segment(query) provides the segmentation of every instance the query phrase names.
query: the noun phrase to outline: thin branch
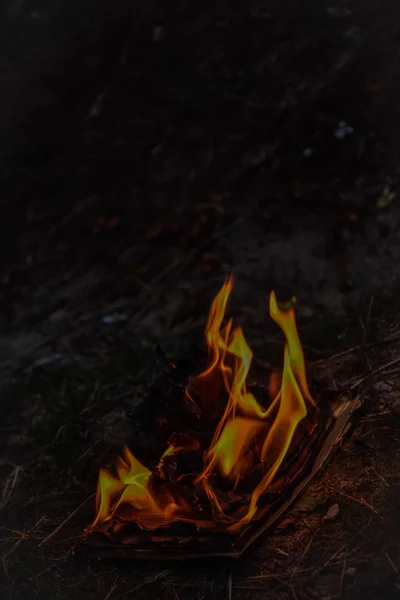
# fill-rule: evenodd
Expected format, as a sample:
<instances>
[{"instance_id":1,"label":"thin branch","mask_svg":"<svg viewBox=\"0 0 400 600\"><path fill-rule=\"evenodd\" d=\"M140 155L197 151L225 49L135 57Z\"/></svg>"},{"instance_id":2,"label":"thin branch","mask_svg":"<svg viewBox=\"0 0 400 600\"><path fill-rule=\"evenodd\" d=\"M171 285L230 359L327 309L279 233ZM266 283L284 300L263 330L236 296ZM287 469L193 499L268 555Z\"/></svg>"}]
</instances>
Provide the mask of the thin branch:
<instances>
[{"instance_id":1,"label":"thin branch","mask_svg":"<svg viewBox=\"0 0 400 600\"><path fill-rule=\"evenodd\" d=\"M118 586L117 582L116 584L115 582L105 597L104 600L109 600L112 595L117 588Z\"/></svg>"},{"instance_id":2,"label":"thin branch","mask_svg":"<svg viewBox=\"0 0 400 600\"><path fill-rule=\"evenodd\" d=\"M327 357L315 360L311 364L314 366L329 361L333 361L346 356L350 354L356 353L361 350L370 348L384 344L388 344L400 341L400 333L398 332L395 334L393 334L375 342L363 343Z\"/></svg>"},{"instance_id":3,"label":"thin branch","mask_svg":"<svg viewBox=\"0 0 400 600\"><path fill-rule=\"evenodd\" d=\"M93 493L80 504L62 523L58 526L47 536L42 541L39 545L39 547L41 547L45 544L52 538L65 526L67 522L77 514L88 502L94 498L95 494L96 493Z\"/></svg>"},{"instance_id":4,"label":"thin branch","mask_svg":"<svg viewBox=\"0 0 400 600\"><path fill-rule=\"evenodd\" d=\"M349 387L350 391L352 391L359 387L360 385L372 377L386 370L387 368L399 363L400 363L400 357L399 357L385 364L374 370L367 375L355 382Z\"/></svg>"},{"instance_id":5,"label":"thin branch","mask_svg":"<svg viewBox=\"0 0 400 600\"><path fill-rule=\"evenodd\" d=\"M335 489L331 491L333 491L338 494L349 499L354 501L368 508L377 515L381 517L376 509L361 497L360 498L356 498L350 495L336 489Z\"/></svg>"}]
</instances>

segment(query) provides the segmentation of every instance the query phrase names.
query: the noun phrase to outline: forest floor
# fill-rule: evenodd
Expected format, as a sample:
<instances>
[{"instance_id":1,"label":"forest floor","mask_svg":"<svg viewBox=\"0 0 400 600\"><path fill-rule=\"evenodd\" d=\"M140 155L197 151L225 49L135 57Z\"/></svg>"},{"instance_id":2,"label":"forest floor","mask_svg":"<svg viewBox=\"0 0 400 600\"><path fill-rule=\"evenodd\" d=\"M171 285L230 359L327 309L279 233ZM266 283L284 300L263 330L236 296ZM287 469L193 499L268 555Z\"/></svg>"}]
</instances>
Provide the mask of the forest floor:
<instances>
[{"instance_id":1,"label":"forest floor","mask_svg":"<svg viewBox=\"0 0 400 600\"><path fill-rule=\"evenodd\" d=\"M187 598L314 598L389 599L399 594L400 526L398 514L400 432L397 373L400 282L400 228L399 179L400 7L391 1L277 2L175 2L172 9L138 3L73 3L74 8L44 2L8 3L7 30L2 39L1 143L2 193L0 309L1 404L0 525L2 597L9 598ZM276 288L279 298L297 297L299 328L312 381L345 388L372 373L359 387L366 411L352 434L308 494L319 499L309 511L296 507L284 527L265 538L236 563L144 565L94 562L70 554L78 535L91 519L98 468L130 438L128 413L142 400L159 370L155 345L179 362L192 343L201 344L208 306L229 271L237 277L230 313L241 323L256 355L269 363L280 359L282 340L268 324L268 291ZM338 502L340 511L336 521L322 520L329 507ZM48 538L70 516L63 527Z\"/></svg>"}]
</instances>

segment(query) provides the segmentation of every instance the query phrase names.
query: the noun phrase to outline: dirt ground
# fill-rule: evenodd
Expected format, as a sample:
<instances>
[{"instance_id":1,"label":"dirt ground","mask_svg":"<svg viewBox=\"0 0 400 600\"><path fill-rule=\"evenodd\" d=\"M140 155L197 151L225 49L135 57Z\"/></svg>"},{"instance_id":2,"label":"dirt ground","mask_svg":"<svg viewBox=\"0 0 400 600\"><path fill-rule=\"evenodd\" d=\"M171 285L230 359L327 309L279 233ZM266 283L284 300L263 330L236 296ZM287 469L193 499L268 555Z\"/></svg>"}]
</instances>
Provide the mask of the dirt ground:
<instances>
[{"instance_id":1,"label":"dirt ground","mask_svg":"<svg viewBox=\"0 0 400 600\"><path fill-rule=\"evenodd\" d=\"M397 371L400 234L399 176L400 8L394 0L207 2L175 1L172 7L156 2L9 1L3 5L1 23L0 173L2 184L0 311L1 402L0 521L2 564L0 583L3 598L172 598L368 599L398 597L400 560L398 503L400 432ZM226 274L233 270L237 279L230 313L241 323L257 356L270 363L281 360L281 340L267 320L267 293L274 288L282 299L296 295L300 332L315 389L340 387L363 395L365 414L310 493L307 507L296 507L279 530L264 539L237 563L198 563L194 566L103 563L71 551L92 515L97 472L130 436L129 415L158 375L157 343L176 361L183 360L192 344L201 344L207 309ZM339 515L332 521L322 519L331 505L339 503Z\"/></svg>"}]
</instances>

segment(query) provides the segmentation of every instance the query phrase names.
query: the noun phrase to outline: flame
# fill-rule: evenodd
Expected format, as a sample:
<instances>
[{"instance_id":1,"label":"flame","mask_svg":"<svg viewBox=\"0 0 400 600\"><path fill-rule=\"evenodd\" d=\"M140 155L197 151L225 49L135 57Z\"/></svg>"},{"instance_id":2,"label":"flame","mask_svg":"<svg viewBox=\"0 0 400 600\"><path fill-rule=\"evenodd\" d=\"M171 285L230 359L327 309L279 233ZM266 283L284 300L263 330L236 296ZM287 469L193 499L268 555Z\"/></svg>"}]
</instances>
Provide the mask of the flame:
<instances>
[{"instance_id":1,"label":"flame","mask_svg":"<svg viewBox=\"0 0 400 600\"><path fill-rule=\"evenodd\" d=\"M292 452L295 435L300 423L308 421L305 431L314 432L318 410L309 390L307 382L304 356L296 327L294 308L284 310L279 307L274 291L270 294L269 312L272 319L279 325L286 339L282 374L273 373L269 386L269 402L261 404L249 388L248 382L253 354L240 327L233 328L232 319L224 323L227 304L233 288L233 280L231 276L226 281L212 303L205 333L208 349L208 364L203 372L190 379L186 390L187 398L200 406L202 418L206 418L210 409L217 410L224 398L226 403L208 448L203 448L198 440L188 435L181 437L181 442L168 445L157 466L151 471L140 463L127 448L117 462L114 474L104 469L100 471L96 501L97 515L90 528L100 528L115 520L130 520L147 529L154 529L178 520L194 523L199 527L212 528L217 523L223 523L233 532L239 531L258 515L261 498L272 488L288 453ZM203 470L192 478L193 495L188 499L179 488L168 480L168 460L178 460L181 453L203 451ZM226 509L222 488L238 495L242 500L238 509ZM197 505L198 493L209 500L209 511Z\"/></svg>"}]
</instances>

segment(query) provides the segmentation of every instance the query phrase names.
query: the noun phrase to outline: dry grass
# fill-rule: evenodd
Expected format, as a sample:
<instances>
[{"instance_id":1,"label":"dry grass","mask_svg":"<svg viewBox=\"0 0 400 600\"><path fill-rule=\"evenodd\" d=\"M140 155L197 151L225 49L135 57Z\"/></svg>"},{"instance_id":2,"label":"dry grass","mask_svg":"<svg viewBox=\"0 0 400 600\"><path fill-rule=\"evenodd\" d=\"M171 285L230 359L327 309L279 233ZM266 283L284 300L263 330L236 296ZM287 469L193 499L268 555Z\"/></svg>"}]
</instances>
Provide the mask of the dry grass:
<instances>
[{"instance_id":1,"label":"dry grass","mask_svg":"<svg viewBox=\"0 0 400 600\"><path fill-rule=\"evenodd\" d=\"M53 176L54 164L25 168L21 195L42 197L49 199L20 220L26 228L12 237L27 241L10 272L17 282L10 292L15 313L1 340L2 404L0 408L0 546L1 558L0 596L9 599L106 600L121 598L280 600L375 600L398 592L399 552L399 400L400 317L395 306L396 290L392 285L398 275L398 204L378 210L377 200L385 186L398 187L398 153L392 138L398 127L398 8L382 9L381 2L352 2L353 14L330 15L320 3L303 3L295 20L284 2L268 3L269 15L256 15L246 3L227 15L216 2L189 6L185 0L172 3L171 14L158 47L151 43L151 28L160 17L158 8L130 39L107 92L99 121L79 117L80 131L57 156L58 179ZM72 551L91 518L97 471L132 433L128 414L147 393L149 382L158 377L153 341L178 360L188 354L185 341L199 343L209 302L228 270L234 268L239 276L232 311L239 315L262 368L281 363L281 340L267 324L267 286L279 287L281 297L299 293L301 335L316 390L335 391L353 386L364 395L366 414L318 482L307 493L321 498L309 512L295 507L275 532L265 538L236 563L201 561L187 565L115 564L87 560ZM354 135L342 143L334 139L335 126L345 117L354 128ZM59 353L66 362L40 367L34 361ZM123 324L104 325L102 316L124 311ZM331 521L322 519L333 503L339 503L339 516ZM338 291L354 279L358 294ZM308 161L302 152L311 148L317 161ZM376 290L391 290L386 299L377 295Z\"/></svg>"},{"instance_id":2,"label":"dry grass","mask_svg":"<svg viewBox=\"0 0 400 600\"><path fill-rule=\"evenodd\" d=\"M36 450L35 460L25 467L13 467L4 481L5 498L0 521L3 572L5 576L4 590L33 588L38 593L49 594L58 580L61 599L72 593L69 582L76 581L73 594L83 598L128 598L133 594L138 598L161 596L172 599L261 598L268 594L270 598L346 598L349 593L360 599L371 584L371 572L379 574L383 586L394 586L392 578L397 577L398 521L396 510L399 476L393 466L399 459L399 431L396 418L397 383L393 381L383 394L373 400L367 398L375 393L372 385L364 390L368 412L359 422L354 432L316 483L309 488L307 495L318 499L314 507L312 502L298 503L275 531L266 536L234 564L224 561L164 565L88 563L78 552L79 559L74 560L74 549L93 512L91 504L95 482L94 456L97 440L81 440L73 452L80 466L64 455L68 448L59 438L55 444L61 454L55 455L48 446L46 460L39 445ZM350 352L317 363L312 371L319 380L333 378L340 383L340 373L351 370L352 356ZM400 339L389 347L372 345L362 348L363 360L374 370L384 374L383 366L394 359ZM111 404L102 393L99 383L87 387L89 403L82 401L80 414L91 428L101 409ZM322 518L335 501L340 505L339 516L331 522ZM86 471L90 477L88 483L81 477ZM32 582L28 584L28 574L36 573ZM110 384L104 388L115 392L115 388Z\"/></svg>"}]
</instances>

